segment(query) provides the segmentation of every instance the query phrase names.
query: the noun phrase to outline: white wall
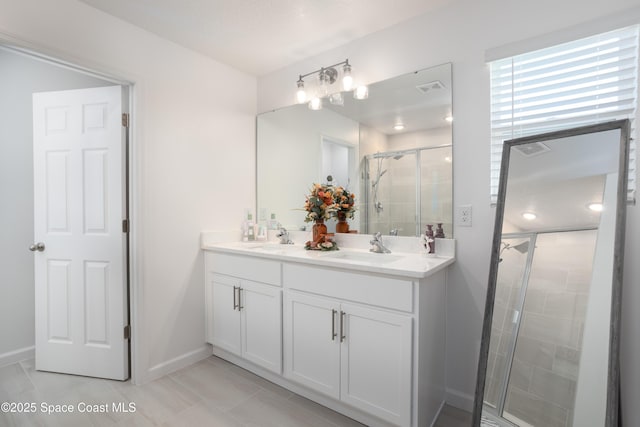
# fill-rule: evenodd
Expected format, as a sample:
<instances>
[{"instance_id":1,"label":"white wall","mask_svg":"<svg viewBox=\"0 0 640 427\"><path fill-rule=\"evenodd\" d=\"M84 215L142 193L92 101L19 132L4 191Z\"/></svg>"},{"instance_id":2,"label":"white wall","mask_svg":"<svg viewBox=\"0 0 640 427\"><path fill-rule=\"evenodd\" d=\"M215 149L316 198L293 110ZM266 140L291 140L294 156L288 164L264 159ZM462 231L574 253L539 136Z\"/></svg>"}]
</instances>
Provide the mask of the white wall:
<instances>
[{"instance_id":1,"label":"white wall","mask_svg":"<svg viewBox=\"0 0 640 427\"><path fill-rule=\"evenodd\" d=\"M256 82L255 78L162 39L74 0L49 1L45 0L0 0L0 39L34 48L49 55L115 75L134 82L133 133L135 201L132 236L134 241L135 281L137 285L139 317L133 325L135 350L139 357L133 371L139 381L146 381L208 354L204 340L203 261L199 245L199 232L204 229L236 229L242 217L244 207L254 205ZM235 185L218 185L231 180Z\"/></svg>"},{"instance_id":2,"label":"white wall","mask_svg":"<svg viewBox=\"0 0 640 427\"><path fill-rule=\"evenodd\" d=\"M368 83L447 62L453 63L454 206L469 204L473 206L473 228L455 227L458 261L452 269L447 287L447 385L449 402L469 409L474 390L495 212L489 205L489 94L488 69L485 63L485 51L525 40L536 39L530 46L552 44L580 35L585 35L640 21L640 12L637 0L612 0L604 4L598 1L567 0L562 2L547 0L532 2L505 0L458 0L434 12L372 35L262 77L258 81L258 110L263 111L290 103L292 86L299 74L348 56L354 73ZM638 206L628 209L624 313L622 348L622 384L625 423L634 425L640 417L640 409L633 403L640 401L640 366L636 361L640 359L640 312L632 301L640 301L640 266L636 261L640 256L640 214Z\"/></svg>"},{"instance_id":3,"label":"white wall","mask_svg":"<svg viewBox=\"0 0 640 427\"><path fill-rule=\"evenodd\" d=\"M34 333L34 255L26 249L33 241L34 230L33 215L32 99L32 94L36 92L84 88L111 85L111 83L4 50L0 50L0 128L0 197L2 208L0 212L0 223L2 227L0 245L0 323L0 365L12 363L25 357L33 357Z\"/></svg>"}]
</instances>

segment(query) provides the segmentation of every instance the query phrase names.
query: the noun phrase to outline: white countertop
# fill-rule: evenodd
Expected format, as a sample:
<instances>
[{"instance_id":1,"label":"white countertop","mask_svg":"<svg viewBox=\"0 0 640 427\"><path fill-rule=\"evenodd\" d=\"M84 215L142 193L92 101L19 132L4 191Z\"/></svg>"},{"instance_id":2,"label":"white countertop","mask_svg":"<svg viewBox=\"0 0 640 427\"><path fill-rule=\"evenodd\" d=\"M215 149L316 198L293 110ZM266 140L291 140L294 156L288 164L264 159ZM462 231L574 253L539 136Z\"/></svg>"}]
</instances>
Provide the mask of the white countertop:
<instances>
[{"instance_id":1,"label":"white countertop","mask_svg":"<svg viewBox=\"0 0 640 427\"><path fill-rule=\"evenodd\" d=\"M454 249L448 250L446 255L427 255L425 251L413 252L401 252L392 250L390 254L381 254L369 252L369 250L345 246L340 245L340 249L336 251L323 251L305 250L303 244L299 242L291 245L286 245L271 241L254 241L250 242L228 241L218 242L202 233L202 249L219 252L253 256L287 262L296 262L308 264L367 272L415 278L424 278L447 267L455 261ZM442 242L442 246L454 246L448 242Z\"/></svg>"}]
</instances>

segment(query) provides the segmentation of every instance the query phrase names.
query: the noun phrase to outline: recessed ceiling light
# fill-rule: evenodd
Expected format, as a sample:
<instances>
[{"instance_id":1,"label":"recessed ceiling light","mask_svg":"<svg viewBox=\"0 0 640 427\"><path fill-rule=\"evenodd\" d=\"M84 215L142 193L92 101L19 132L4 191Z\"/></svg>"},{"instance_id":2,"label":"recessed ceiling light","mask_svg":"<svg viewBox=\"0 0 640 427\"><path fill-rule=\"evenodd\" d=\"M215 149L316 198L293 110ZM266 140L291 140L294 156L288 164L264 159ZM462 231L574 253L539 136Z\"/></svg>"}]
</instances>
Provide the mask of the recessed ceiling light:
<instances>
[{"instance_id":1,"label":"recessed ceiling light","mask_svg":"<svg viewBox=\"0 0 640 427\"><path fill-rule=\"evenodd\" d=\"M537 217L538 216L534 213L530 212L524 212L522 215L523 218L530 221L536 219Z\"/></svg>"},{"instance_id":2,"label":"recessed ceiling light","mask_svg":"<svg viewBox=\"0 0 640 427\"><path fill-rule=\"evenodd\" d=\"M450 123L453 122L453 117L450 115L449 115L445 117L444 120Z\"/></svg>"},{"instance_id":3,"label":"recessed ceiling light","mask_svg":"<svg viewBox=\"0 0 640 427\"><path fill-rule=\"evenodd\" d=\"M399 131L404 129L405 128L404 124L400 123L396 123L393 127L394 130Z\"/></svg>"},{"instance_id":4,"label":"recessed ceiling light","mask_svg":"<svg viewBox=\"0 0 640 427\"><path fill-rule=\"evenodd\" d=\"M603 204L601 203L590 203L588 206L588 208L592 211L597 212L601 212L603 209Z\"/></svg>"}]
</instances>

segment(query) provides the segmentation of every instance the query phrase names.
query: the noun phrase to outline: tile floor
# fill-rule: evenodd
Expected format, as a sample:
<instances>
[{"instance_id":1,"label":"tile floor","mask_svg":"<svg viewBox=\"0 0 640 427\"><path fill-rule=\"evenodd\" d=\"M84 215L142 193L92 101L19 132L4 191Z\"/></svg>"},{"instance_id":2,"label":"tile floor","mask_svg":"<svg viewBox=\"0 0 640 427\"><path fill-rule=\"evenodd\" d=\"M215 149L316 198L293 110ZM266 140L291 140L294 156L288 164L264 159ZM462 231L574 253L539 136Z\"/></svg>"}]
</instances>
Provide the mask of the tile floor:
<instances>
[{"instance_id":1,"label":"tile floor","mask_svg":"<svg viewBox=\"0 0 640 427\"><path fill-rule=\"evenodd\" d=\"M35 371L33 359L0 368L0 402L12 402L16 405L35 403L35 413L8 413L0 410L0 426L52 426L56 427L121 426L157 426L272 427L340 427L363 426L357 422L280 387L214 356L143 386L135 386L130 383ZM435 427L465 427L470 425L471 414L446 405ZM62 410L65 404L72 406L76 412L48 414L42 409ZM115 411L114 404L131 412Z\"/></svg>"}]
</instances>

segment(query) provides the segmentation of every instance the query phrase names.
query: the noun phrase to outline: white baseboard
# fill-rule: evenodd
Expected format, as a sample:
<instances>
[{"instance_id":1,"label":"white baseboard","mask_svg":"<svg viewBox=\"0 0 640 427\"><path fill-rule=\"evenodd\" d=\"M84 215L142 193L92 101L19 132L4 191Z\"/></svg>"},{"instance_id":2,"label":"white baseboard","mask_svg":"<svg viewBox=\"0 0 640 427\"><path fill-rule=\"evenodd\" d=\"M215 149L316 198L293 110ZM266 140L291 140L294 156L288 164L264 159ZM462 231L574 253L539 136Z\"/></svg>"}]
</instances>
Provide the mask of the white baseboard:
<instances>
[{"instance_id":1,"label":"white baseboard","mask_svg":"<svg viewBox=\"0 0 640 427\"><path fill-rule=\"evenodd\" d=\"M457 390L447 389L446 390L446 398L445 396L446 403L457 408L462 409L469 412L473 411L474 400L474 396L470 394L461 392Z\"/></svg>"},{"instance_id":2,"label":"white baseboard","mask_svg":"<svg viewBox=\"0 0 640 427\"><path fill-rule=\"evenodd\" d=\"M4 366L18 362L22 360L31 359L35 358L35 346L31 346L20 349L0 354L0 367Z\"/></svg>"},{"instance_id":3,"label":"white baseboard","mask_svg":"<svg viewBox=\"0 0 640 427\"><path fill-rule=\"evenodd\" d=\"M162 362L150 368L141 383L147 383L200 361L209 357L212 355L212 349L210 345L206 344L200 348L176 357L167 361Z\"/></svg>"}]
</instances>

